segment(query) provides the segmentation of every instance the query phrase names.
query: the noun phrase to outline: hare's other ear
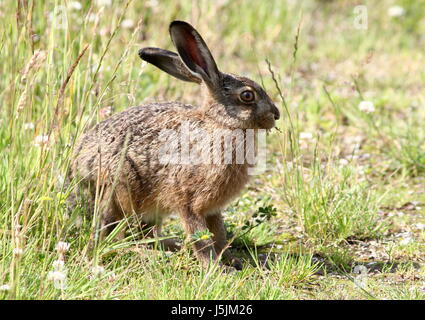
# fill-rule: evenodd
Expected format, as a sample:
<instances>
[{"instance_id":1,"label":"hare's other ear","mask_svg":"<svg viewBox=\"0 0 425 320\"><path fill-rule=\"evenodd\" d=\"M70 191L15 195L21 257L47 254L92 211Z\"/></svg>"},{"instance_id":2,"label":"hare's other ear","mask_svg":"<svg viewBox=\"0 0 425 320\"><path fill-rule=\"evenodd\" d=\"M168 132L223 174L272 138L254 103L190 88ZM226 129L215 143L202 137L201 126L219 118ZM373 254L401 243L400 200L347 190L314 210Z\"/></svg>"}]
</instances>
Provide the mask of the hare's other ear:
<instances>
[{"instance_id":1,"label":"hare's other ear","mask_svg":"<svg viewBox=\"0 0 425 320\"><path fill-rule=\"evenodd\" d=\"M206 44L198 32L188 23L181 21L173 21L170 25L169 29L171 38L179 54L181 59L188 69L195 75L201 78L207 85L211 89L219 89L221 75L213 58Z\"/></svg>"},{"instance_id":2,"label":"hare's other ear","mask_svg":"<svg viewBox=\"0 0 425 320\"><path fill-rule=\"evenodd\" d=\"M176 53L166 50L158 48L148 47L139 50L139 57L143 60L152 64L169 74L181 80L190 82L201 83L201 79L192 74L182 62L180 58Z\"/></svg>"}]
</instances>

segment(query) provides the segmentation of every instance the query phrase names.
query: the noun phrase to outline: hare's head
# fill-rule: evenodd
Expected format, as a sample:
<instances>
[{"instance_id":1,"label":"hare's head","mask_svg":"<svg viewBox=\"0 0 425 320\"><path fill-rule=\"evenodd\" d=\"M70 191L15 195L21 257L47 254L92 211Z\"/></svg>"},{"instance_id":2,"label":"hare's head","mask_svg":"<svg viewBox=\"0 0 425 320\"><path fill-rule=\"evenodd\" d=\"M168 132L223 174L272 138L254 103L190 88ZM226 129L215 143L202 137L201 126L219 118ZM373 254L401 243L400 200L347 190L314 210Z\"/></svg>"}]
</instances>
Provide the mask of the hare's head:
<instances>
[{"instance_id":1,"label":"hare's head","mask_svg":"<svg viewBox=\"0 0 425 320\"><path fill-rule=\"evenodd\" d=\"M200 35L190 24L182 21L172 21L169 29L172 40L179 55L170 51L157 48L144 48L139 51L139 57L181 80L205 84L210 94L206 103L208 109L207 113L214 117L218 122L231 127L246 129L251 128L258 128L269 129L275 127L275 120L279 119L279 111L262 87L248 78L220 72L209 49Z\"/></svg>"}]
</instances>

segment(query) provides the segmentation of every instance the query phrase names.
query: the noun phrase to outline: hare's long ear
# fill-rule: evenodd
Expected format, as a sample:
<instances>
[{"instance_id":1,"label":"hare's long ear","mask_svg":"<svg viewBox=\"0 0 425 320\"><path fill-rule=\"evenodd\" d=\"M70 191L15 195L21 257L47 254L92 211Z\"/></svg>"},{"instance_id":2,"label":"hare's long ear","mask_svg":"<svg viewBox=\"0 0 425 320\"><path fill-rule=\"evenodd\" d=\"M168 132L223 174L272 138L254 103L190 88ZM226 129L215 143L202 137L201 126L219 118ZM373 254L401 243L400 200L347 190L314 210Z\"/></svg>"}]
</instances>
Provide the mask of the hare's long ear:
<instances>
[{"instance_id":1,"label":"hare's long ear","mask_svg":"<svg viewBox=\"0 0 425 320\"><path fill-rule=\"evenodd\" d=\"M152 64L169 74L181 80L186 81L192 82L201 83L201 79L192 74L183 63L180 58L179 55L173 52L159 48L147 47L139 50L139 57L143 60Z\"/></svg>"},{"instance_id":2,"label":"hare's long ear","mask_svg":"<svg viewBox=\"0 0 425 320\"><path fill-rule=\"evenodd\" d=\"M218 69L209 49L200 35L190 24L182 21L173 21L170 25L169 29L171 38L179 54L181 59L188 69L195 75L203 80L211 90L218 89L220 85L221 74Z\"/></svg>"}]
</instances>

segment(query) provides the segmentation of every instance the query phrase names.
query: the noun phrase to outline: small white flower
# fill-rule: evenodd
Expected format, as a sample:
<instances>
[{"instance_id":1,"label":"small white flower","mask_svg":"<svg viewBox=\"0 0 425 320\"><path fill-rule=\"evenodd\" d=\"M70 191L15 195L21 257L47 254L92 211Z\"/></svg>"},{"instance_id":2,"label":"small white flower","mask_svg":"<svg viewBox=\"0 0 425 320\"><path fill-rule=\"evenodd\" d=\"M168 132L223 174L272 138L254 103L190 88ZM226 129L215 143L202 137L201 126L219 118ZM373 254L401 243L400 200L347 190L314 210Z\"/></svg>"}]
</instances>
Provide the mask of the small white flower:
<instances>
[{"instance_id":1,"label":"small white flower","mask_svg":"<svg viewBox=\"0 0 425 320\"><path fill-rule=\"evenodd\" d=\"M49 13L48 18L48 19L51 23L55 23L52 26L53 28L58 29L66 30L68 26L68 19L66 9L66 7L62 6L56 6L53 11Z\"/></svg>"},{"instance_id":2,"label":"small white flower","mask_svg":"<svg viewBox=\"0 0 425 320\"><path fill-rule=\"evenodd\" d=\"M57 271L63 270L64 268L64 261L62 260L55 260L53 263L53 268Z\"/></svg>"},{"instance_id":3,"label":"small white flower","mask_svg":"<svg viewBox=\"0 0 425 320\"><path fill-rule=\"evenodd\" d=\"M396 211L395 214L400 217L404 216L406 214L404 212L400 211Z\"/></svg>"},{"instance_id":4,"label":"small white flower","mask_svg":"<svg viewBox=\"0 0 425 320\"><path fill-rule=\"evenodd\" d=\"M313 139L313 134L310 132L300 132L299 137L300 140L309 140Z\"/></svg>"},{"instance_id":5,"label":"small white flower","mask_svg":"<svg viewBox=\"0 0 425 320\"><path fill-rule=\"evenodd\" d=\"M339 165L341 166L345 166L349 164L349 161L346 159L339 159Z\"/></svg>"},{"instance_id":6,"label":"small white flower","mask_svg":"<svg viewBox=\"0 0 425 320\"><path fill-rule=\"evenodd\" d=\"M127 19L123 20L121 24L122 28L126 29L130 29L133 28L134 24L134 21L130 19Z\"/></svg>"},{"instance_id":7,"label":"small white flower","mask_svg":"<svg viewBox=\"0 0 425 320\"><path fill-rule=\"evenodd\" d=\"M221 7L226 5L229 1L230 0L217 0L217 2L216 2L218 7Z\"/></svg>"},{"instance_id":8,"label":"small white flower","mask_svg":"<svg viewBox=\"0 0 425 320\"><path fill-rule=\"evenodd\" d=\"M69 250L70 246L70 244L66 242L60 241L59 241L56 246L56 251L57 249L58 253L62 253L61 254L65 253Z\"/></svg>"},{"instance_id":9,"label":"small white flower","mask_svg":"<svg viewBox=\"0 0 425 320\"><path fill-rule=\"evenodd\" d=\"M358 106L360 111L362 111L366 113L372 113L376 110L375 109L373 102L369 101L361 101Z\"/></svg>"},{"instance_id":10,"label":"small white flower","mask_svg":"<svg viewBox=\"0 0 425 320\"><path fill-rule=\"evenodd\" d=\"M409 244L412 240L412 238L408 237L404 238L400 241L400 243L401 245L405 245Z\"/></svg>"},{"instance_id":11,"label":"small white flower","mask_svg":"<svg viewBox=\"0 0 425 320\"><path fill-rule=\"evenodd\" d=\"M149 0L145 3L146 7L154 7L158 6L159 2L158 4L158 0Z\"/></svg>"},{"instance_id":12,"label":"small white flower","mask_svg":"<svg viewBox=\"0 0 425 320\"><path fill-rule=\"evenodd\" d=\"M106 27L102 27L99 31L99 35L103 36L110 35L111 31L110 28ZM94 70L95 72L97 68L97 64L94 68ZM103 67L101 65L101 69L100 67L99 72L101 71Z\"/></svg>"},{"instance_id":13,"label":"small white flower","mask_svg":"<svg viewBox=\"0 0 425 320\"><path fill-rule=\"evenodd\" d=\"M293 169L294 167L294 163L291 161L287 161L286 164L287 168L289 171Z\"/></svg>"},{"instance_id":14,"label":"small white flower","mask_svg":"<svg viewBox=\"0 0 425 320\"><path fill-rule=\"evenodd\" d=\"M9 291L11 289L10 285L6 284L0 286L0 291Z\"/></svg>"},{"instance_id":15,"label":"small white flower","mask_svg":"<svg viewBox=\"0 0 425 320\"><path fill-rule=\"evenodd\" d=\"M48 273L47 278L49 281L53 281L54 282L54 286L56 289L65 290L67 287L67 281L66 276L67 276L65 271L52 271Z\"/></svg>"},{"instance_id":16,"label":"small white flower","mask_svg":"<svg viewBox=\"0 0 425 320\"><path fill-rule=\"evenodd\" d=\"M419 223L415 224L415 227L419 230L424 230L425 228L425 224Z\"/></svg>"},{"instance_id":17,"label":"small white flower","mask_svg":"<svg viewBox=\"0 0 425 320\"><path fill-rule=\"evenodd\" d=\"M82 9L82 6L80 2L76 1L73 1L69 2L69 7L74 10L78 10L77 11Z\"/></svg>"},{"instance_id":18,"label":"small white flower","mask_svg":"<svg viewBox=\"0 0 425 320\"><path fill-rule=\"evenodd\" d=\"M101 118L105 118L109 117L112 113L113 109L112 110L112 106L106 106L108 107L101 108L99 111L100 116Z\"/></svg>"},{"instance_id":19,"label":"small white flower","mask_svg":"<svg viewBox=\"0 0 425 320\"><path fill-rule=\"evenodd\" d=\"M403 7L399 6L396 5L396 6L389 7L387 12L390 17L399 17L404 15L405 13L405 9Z\"/></svg>"},{"instance_id":20,"label":"small white flower","mask_svg":"<svg viewBox=\"0 0 425 320\"><path fill-rule=\"evenodd\" d=\"M110 272L108 275L108 281L112 282L116 280L117 277L115 273L114 272Z\"/></svg>"},{"instance_id":21,"label":"small white flower","mask_svg":"<svg viewBox=\"0 0 425 320\"><path fill-rule=\"evenodd\" d=\"M105 268L102 266L94 266L91 270L93 276L95 276L95 277L100 275L104 273L105 272Z\"/></svg>"},{"instance_id":22,"label":"small white flower","mask_svg":"<svg viewBox=\"0 0 425 320\"><path fill-rule=\"evenodd\" d=\"M34 123L30 122L28 123L24 123L23 125L23 129L26 130L30 130L35 128L35 127Z\"/></svg>"},{"instance_id":23,"label":"small white flower","mask_svg":"<svg viewBox=\"0 0 425 320\"><path fill-rule=\"evenodd\" d=\"M13 254L16 256L22 256L24 251L22 250L24 249L18 248L14 248L13 250Z\"/></svg>"},{"instance_id":24,"label":"small white flower","mask_svg":"<svg viewBox=\"0 0 425 320\"><path fill-rule=\"evenodd\" d=\"M47 278L49 281L53 281L58 282L65 281L66 279L66 272L60 271L50 271L47 276Z\"/></svg>"},{"instance_id":25,"label":"small white flower","mask_svg":"<svg viewBox=\"0 0 425 320\"><path fill-rule=\"evenodd\" d=\"M64 184L65 180L65 178L62 174L58 174L57 176L57 180L59 184Z\"/></svg>"},{"instance_id":26,"label":"small white flower","mask_svg":"<svg viewBox=\"0 0 425 320\"><path fill-rule=\"evenodd\" d=\"M31 37L32 42L35 43L39 42L41 38L40 35L36 34L33 34Z\"/></svg>"},{"instance_id":27,"label":"small white flower","mask_svg":"<svg viewBox=\"0 0 425 320\"><path fill-rule=\"evenodd\" d=\"M96 15L98 14L92 13L91 12L88 16L88 21L91 22L95 22L98 16Z\"/></svg>"},{"instance_id":28,"label":"small white flower","mask_svg":"<svg viewBox=\"0 0 425 320\"><path fill-rule=\"evenodd\" d=\"M40 136L36 136L34 140L34 145L39 147L48 143L49 141L49 136L47 135L38 135Z\"/></svg>"},{"instance_id":29,"label":"small white flower","mask_svg":"<svg viewBox=\"0 0 425 320\"><path fill-rule=\"evenodd\" d=\"M101 6L111 6L112 4L112 0L96 0L96 5Z\"/></svg>"}]
</instances>

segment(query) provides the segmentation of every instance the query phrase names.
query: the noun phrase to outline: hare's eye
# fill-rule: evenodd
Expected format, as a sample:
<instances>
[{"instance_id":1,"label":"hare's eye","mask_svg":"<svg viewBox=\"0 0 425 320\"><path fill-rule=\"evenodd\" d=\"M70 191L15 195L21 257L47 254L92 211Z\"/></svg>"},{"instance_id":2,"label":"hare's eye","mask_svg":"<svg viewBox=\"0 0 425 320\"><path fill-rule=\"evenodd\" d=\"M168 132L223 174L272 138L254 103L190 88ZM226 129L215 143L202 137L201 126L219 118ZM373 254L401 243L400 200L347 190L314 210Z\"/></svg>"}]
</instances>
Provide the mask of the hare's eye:
<instances>
[{"instance_id":1,"label":"hare's eye","mask_svg":"<svg viewBox=\"0 0 425 320\"><path fill-rule=\"evenodd\" d=\"M251 90L246 90L242 92L241 91L240 96L239 96L242 102L253 102L255 99L255 95L253 91Z\"/></svg>"}]
</instances>

